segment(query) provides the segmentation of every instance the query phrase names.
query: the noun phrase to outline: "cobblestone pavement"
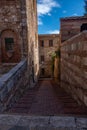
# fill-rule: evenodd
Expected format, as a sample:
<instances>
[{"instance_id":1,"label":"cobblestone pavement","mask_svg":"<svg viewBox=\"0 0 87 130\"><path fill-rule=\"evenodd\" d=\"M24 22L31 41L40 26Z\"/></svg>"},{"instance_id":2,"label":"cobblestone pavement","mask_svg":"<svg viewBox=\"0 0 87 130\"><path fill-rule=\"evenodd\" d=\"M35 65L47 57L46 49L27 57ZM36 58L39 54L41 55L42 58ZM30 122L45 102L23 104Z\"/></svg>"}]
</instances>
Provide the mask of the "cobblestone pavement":
<instances>
[{"instance_id":1,"label":"cobblestone pavement","mask_svg":"<svg viewBox=\"0 0 87 130\"><path fill-rule=\"evenodd\" d=\"M79 106L73 98L72 100L72 97L65 92L65 91L52 81L50 80L41 80L43 81L39 81L36 87L27 91L25 95L19 100L19 102L15 104L13 108L12 108L7 112L12 113L18 113L22 114L25 113L23 114L35 115L50 116L63 114L68 115L87 115L87 107Z\"/></svg>"}]
</instances>

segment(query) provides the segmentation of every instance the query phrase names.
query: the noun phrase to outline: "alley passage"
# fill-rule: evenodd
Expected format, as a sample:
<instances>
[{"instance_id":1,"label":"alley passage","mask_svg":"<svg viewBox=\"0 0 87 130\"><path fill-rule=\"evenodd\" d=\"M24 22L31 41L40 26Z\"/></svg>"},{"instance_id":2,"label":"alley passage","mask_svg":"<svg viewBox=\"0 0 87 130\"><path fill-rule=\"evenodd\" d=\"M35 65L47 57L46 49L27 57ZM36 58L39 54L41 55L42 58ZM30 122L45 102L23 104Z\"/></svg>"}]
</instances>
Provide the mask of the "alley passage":
<instances>
[{"instance_id":1,"label":"alley passage","mask_svg":"<svg viewBox=\"0 0 87 130\"><path fill-rule=\"evenodd\" d=\"M9 111L9 113L16 113L34 115L44 115L42 116L49 115L54 115L65 114L69 115L73 114L78 115L87 115L87 107L83 107L78 105L75 101L75 100L72 99L70 95L69 95L56 84L55 85L54 81L48 80L41 80L43 81L39 81L36 87L32 89L29 89L25 94L18 102L19 103L14 104L13 109L12 107Z\"/></svg>"}]
</instances>

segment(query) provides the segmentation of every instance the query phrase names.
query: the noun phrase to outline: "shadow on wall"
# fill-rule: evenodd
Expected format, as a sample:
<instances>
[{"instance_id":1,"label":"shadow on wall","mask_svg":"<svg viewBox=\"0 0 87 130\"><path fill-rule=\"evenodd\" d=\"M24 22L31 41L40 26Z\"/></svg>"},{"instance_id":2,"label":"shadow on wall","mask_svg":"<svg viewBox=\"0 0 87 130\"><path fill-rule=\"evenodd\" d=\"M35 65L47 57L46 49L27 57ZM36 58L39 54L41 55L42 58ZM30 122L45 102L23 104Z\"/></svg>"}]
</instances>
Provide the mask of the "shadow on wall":
<instances>
[{"instance_id":1,"label":"shadow on wall","mask_svg":"<svg viewBox=\"0 0 87 130\"><path fill-rule=\"evenodd\" d=\"M27 126L28 127L24 126L26 127L22 126L15 126L7 130L29 130L29 127Z\"/></svg>"}]
</instances>

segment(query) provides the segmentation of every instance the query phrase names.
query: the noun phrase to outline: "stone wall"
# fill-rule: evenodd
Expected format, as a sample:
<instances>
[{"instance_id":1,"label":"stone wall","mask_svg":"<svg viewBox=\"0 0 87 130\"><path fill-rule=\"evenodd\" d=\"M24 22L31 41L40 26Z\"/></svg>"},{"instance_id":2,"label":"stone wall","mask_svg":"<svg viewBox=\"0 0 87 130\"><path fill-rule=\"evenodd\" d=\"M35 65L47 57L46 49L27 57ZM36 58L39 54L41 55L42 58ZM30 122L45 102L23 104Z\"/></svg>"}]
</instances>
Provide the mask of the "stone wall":
<instances>
[{"instance_id":1,"label":"stone wall","mask_svg":"<svg viewBox=\"0 0 87 130\"><path fill-rule=\"evenodd\" d=\"M18 64L13 63L3 63L5 64L1 64L0 67L0 77L4 74L8 72L10 71L8 70L12 70L11 69Z\"/></svg>"},{"instance_id":2,"label":"stone wall","mask_svg":"<svg viewBox=\"0 0 87 130\"><path fill-rule=\"evenodd\" d=\"M61 46L61 86L73 96L78 102L78 103L85 104L87 107L87 31L85 31L81 33L62 43Z\"/></svg>"},{"instance_id":3,"label":"stone wall","mask_svg":"<svg viewBox=\"0 0 87 130\"><path fill-rule=\"evenodd\" d=\"M3 75L0 79L0 110L1 112L5 110L9 107L11 107L11 105L15 103L20 97L27 88L28 87L28 83L27 68L27 62L28 61L24 60L22 61L13 68L7 73Z\"/></svg>"},{"instance_id":4,"label":"stone wall","mask_svg":"<svg viewBox=\"0 0 87 130\"><path fill-rule=\"evenodd\" d=\"M37 7L36 0L32 0L34 1L30 0L28 0L30 1L26 0L26 4L27 16L27 21L28 29L27 27L28 31L28 55L27 53L28 57L29 72L30 74L31 84L37 81L38 77L39 69L39 50L38 39L37 24Z\"/></svg>"},{"instance_id":5,"label":"stone wall","mask_svg":"<svg viewBox=\"0 0 87 130\"><path fill-rule=\"evenodd\" d=\"M11 1L3 0L5 1L0 1L0 48L1 54L0 56L1 62L7 63L6 62L10 63L15 62L15 63L20 61L22 56L24 55L27 50L27 30L26 13L26 3L22 1L24 0L18 0L20 1L14 0L15 1L9 0ZM5 42L5 38L12 38L14 39L14 43L13 47L14 46L12 51L7 51L6 49Z\"/></svg>"}]
</instances>

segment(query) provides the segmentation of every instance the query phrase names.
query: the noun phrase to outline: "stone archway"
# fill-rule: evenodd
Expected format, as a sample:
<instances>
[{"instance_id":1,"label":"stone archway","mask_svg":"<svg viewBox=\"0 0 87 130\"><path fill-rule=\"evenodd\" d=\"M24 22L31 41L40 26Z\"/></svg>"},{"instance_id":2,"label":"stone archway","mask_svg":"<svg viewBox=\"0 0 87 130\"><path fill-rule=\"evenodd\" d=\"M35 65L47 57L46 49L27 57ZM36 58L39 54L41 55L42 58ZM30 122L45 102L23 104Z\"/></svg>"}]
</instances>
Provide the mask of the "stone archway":
<instances>
[{"instance_id":1,"label":"stone archway","mask_svg":"<svg viewBox=\"0 0 87 130\"><path fill-rule=\"evenodd\" d=\"M87 30L87 23L83 23L80 30L81 32L85 30Z\"/></svg>"},{"instance_id":2,"label":"stone archway","mask_svg":"<svg viewBox=\"0 0 87 130\"><path fill-rule=\"evenodd\" d=\"M18 38L16 34L13 30L5 30L3 31L2 31L0 39L1 41L1 59L3 60L0 60L4 63L16 63L20 61L21 53L21 49L18 43L19 43Z\"/></svg>"}]
</instances>

